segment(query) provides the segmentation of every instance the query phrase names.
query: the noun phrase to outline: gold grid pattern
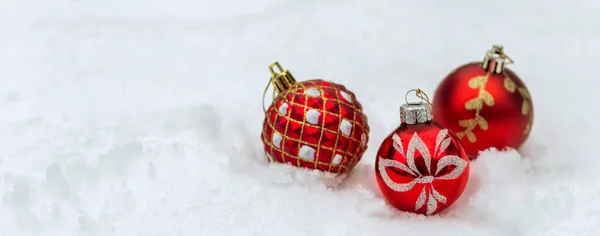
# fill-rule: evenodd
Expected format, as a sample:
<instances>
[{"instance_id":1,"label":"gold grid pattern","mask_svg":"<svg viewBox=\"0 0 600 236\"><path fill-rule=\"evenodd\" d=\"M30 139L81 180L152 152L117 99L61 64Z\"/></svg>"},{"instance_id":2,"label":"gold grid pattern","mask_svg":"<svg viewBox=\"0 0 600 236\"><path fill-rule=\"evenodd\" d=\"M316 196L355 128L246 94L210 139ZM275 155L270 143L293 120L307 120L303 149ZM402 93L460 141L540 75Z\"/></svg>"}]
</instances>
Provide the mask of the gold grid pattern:
<instances>
[{"instance_id":1,"label":"gold grid pattern","mask_svg":"<svg viewBox=\"0 0 600 236\"><path fill-rule=\"evenodd\" d=\"M340 91L344 90L331 85L338 85L320 80L311 80L296 83L290 88L278 95L270 107L267 111L264 125L263 126L262 138L265 145L265 150L274 158L274 150L277 149L270 140L273 133L267 133L267 128L269 128L274 132L278 132L283 138L280 145L281 161L286 163L286 155L295 160L298 167L302 166L300 161L311 162L301 157L296 153L291 153L285 150L285 143L289 140L295 142L299 151L301 146L305 145L311 147L316 146L314 161L314 169L318 168L321 165L328 165L327 171L332 172L332 168L337 168L337 173L347 173L356 165L366 150L366 143L368 139L369 128L366 117L357 105L359 104L355 97L348 91L343 91L352 97L352 102L348 102L340 98ZM327 116L336 116L338 119L338 128L344 118L342 115L342 103L354 111L352 119L347 119L352 125L351 134L344 137L354 144L353 145L357 150L356 154L348 150L338 150L339 142L340 138L343 134L339 130L331 130L325 127L325 120ZM322 109L307 106L308 99L317 99L303 93L309 89L315 89L319 91L322 102ZM311 127L319 130L320 133L317 144L303 141L304 127ZM310 109L318 110L322 116L320 125L314 125L307 122L305 114ZM299 139L286 136L291 121L301 124ZM325 130L336 135L333 147L324 146L321 144ZM291 107L300 107L303 111L303 120L298 120L292 119L291 115L293 111ZM281 118L287 119L283 133L277 131L274 122ZM323 162L319 160L321 150L326 150L331 151L332 155L329 159L329 162ZM338 106L338 114L326 110L325 103L332 102ZM283 117L276 106L285 102L289 105L289 109ZM331 163L335 154L343 155L340 164L335 164ZM365 140L356 139L355 137L358 127L362 130ZM335 98L329 98L325 96L325 90L335 91ZM305 96L304 104L300 104L295 102L297 95ZM355 122L358 114L362 119L362 123ZM274 111L275 117L271 119ZM292 99L288 99L290 94Z\"/></svg>"}]
</instances>

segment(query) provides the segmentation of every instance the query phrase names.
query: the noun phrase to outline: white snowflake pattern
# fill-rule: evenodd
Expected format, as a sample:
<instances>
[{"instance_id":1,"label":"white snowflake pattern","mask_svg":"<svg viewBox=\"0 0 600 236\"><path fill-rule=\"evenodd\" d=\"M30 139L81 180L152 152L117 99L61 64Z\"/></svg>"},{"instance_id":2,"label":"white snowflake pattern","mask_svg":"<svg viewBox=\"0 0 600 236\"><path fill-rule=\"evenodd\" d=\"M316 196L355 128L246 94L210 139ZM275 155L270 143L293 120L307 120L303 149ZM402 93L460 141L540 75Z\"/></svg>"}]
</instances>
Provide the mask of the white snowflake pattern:
<instances>
[{"instance_id":1,"label":"white snowflake pattern","mask_svg":"<svg viewBox=\"0 0 600 236\"><path fill-rule=\"evenodd\" d=\"M397 161L380 157L378 167L382 177L387 186L396 191L405 192L413 189L416 184L424 184L421 192L415 203L415 211L419 210L427 203L426 215L429 215L436 211L438 206L438 202L446 203L446 197L434 189L432 183L436 180L449 180L456 179L462 175L468 164L468 162L455 155L447 155L438 160L436 173L431 174L431 154L429 149L415 131L409 143L405 154L400 137L396 134L393 135L393 146L396 151L406 158L407 165ZM451 142L447 129L443 129L437 134L434 156L439 156L447 149ZM391 167L400 169L416 178L408 183L398 183L393 181L389 176L385 167ZM415 164L415 159L414 155L416 150L420 152L425 162L427 173L420 173ZM451 172L441 176L437 176L439 172L446 167L452 165L456 166ZM425 190L429 187L429 191Z\"/></svg>"}]
</instances>

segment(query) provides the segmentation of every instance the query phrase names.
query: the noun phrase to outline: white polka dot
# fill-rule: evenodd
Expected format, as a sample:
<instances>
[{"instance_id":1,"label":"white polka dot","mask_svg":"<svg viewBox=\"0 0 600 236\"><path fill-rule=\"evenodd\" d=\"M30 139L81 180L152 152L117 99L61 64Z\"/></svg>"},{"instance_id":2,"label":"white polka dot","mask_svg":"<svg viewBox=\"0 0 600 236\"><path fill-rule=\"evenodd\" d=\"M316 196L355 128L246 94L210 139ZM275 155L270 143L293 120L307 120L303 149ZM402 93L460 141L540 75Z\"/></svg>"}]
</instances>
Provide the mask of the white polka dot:
<instances>
[{"instance_id":1,"label":"white polka dot","mask_svg":"<svg viewBox=\"0 0 600 236\"><path fill-rule=\"evenodd\" d=\"M352 128L352 124L347 119L343 119L341 123L339 128L342 133L347 136L349 136L351 132Z\"/></svg>"},{"instance_id":2,"label":"white polka dot","mask_svg":"<svg viewBox=\"0 0 600 236\"><path fill-rule=\"evenodd\" d=\"M321 115L319 111L313 109L309 109L306 113L306 120L310 123L315 125L318 124L319 118L320 114Z\"/></svg>"},{"instance_id":3,"label":"white polka dot","mask_svg":"<svg viewBox=\"0 0 600 236\"><path fill-rule=\"evenodd\" d=\"M283 116L285 116L287 114L287 110L289 106L287 103L282 103L279 108L278 110L280 115Z\"/></svg>"},{"instance_id":4,"label":"white polka dot","mask_svg":"<svg viewBox=\"0 0 600 236\"><path fill-rule=\"evenodd\" d=\"M318 89L314 88L309 88L309 89L305 91L305 94L309 95L307 96L315 97L319 97L321 95Z\"/></svg>"},{"instance_id":5,"label":"white polka dot","mask_svg":"<svg viewBox=\"0 0 600 236\"><path fill-rule=\"evenodd\" d=\"M346 100L346 101L351 102L353 101L351 96L347 93L343 91L340 91L341 96Z\"/></svg>"},{"instance_id":6,"label":"white polka dot","mask_svg":"<svg viewBox=\"0 0 600 236\"><path fill-rule=\"evenodd\" d=\"M281 143L283 138L279 133L275 132L273 132L272 138L272 142L275 147L279 149L281 149Z\"/></svg>"},{"instance_id":7,"label":"white polka dot","mask_svg":"<svg viewBox=\"0 0 600 236\"><path fill-rule=\"evenodd\" d=\"M332 162L332 164L338 165L340 164L342 160L342 156L338 154L336 154L333 159Z\"/></svg>"},{"instance_id":8,"label":"white polka dot","mask_svg":"<svg viewBox=\"0 0 600 236\"><path fill-rule=\"evenodd\" d=\"M314 161L315 157L314 158L315 153L315 149L311 148L313 147L306 146L302 146L299 151L299 157L300 157L307 160Z\"/></svg>"}]
</instances>

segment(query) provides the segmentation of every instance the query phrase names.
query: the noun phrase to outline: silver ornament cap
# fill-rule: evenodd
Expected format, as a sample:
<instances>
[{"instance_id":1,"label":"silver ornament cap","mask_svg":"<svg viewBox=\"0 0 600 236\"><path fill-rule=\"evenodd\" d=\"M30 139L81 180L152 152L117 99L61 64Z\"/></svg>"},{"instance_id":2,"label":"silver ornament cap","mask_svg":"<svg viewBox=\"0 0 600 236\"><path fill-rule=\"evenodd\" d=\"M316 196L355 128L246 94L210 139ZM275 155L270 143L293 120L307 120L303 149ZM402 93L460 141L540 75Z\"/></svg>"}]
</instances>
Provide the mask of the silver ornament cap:
<instances>
[{"instance_id":1,"label":"silver ornament cap","mask_svg":"<svg viewBox=\"0 0 600 236\"><path fill-rule=\"evenodd\" d=\"M400 117L401 123L411 124L424 123L432 120L432 110L430 105L426 103L421 103L419 104L403 104L400 108Z\"/></svg>"},{"instance_id":2,"label":"silver ornament cap","mask_svg":"<svg viewBox=\"0 0 600 236\"><path fill-rule=\"evenodd\" d=\"M432 120L433 117L432 112L432 108L428 97L422 90L418 89L412 89L406 94L405 98L406 104L400 105L400 119L402 124L412 124L425 123ZM407 97L409 93L415 91L417 97L421 98L421 101L417 103L413 102L408 102Z\"/></svg>"},{"instance_id":3,"label":"silver ornament cap","mask_svg":"<svg viewBox=\"0 0 600 236\"><path fill-rule=\"evenodd\" d=\"M481 65L483 69L487 71L496 74L502 74L505 68L505 65L515 63L509 56L504 53L504 49L503 45L493 45L491 49L487 51L483 61Z\"/></svg>"}]
</instances>

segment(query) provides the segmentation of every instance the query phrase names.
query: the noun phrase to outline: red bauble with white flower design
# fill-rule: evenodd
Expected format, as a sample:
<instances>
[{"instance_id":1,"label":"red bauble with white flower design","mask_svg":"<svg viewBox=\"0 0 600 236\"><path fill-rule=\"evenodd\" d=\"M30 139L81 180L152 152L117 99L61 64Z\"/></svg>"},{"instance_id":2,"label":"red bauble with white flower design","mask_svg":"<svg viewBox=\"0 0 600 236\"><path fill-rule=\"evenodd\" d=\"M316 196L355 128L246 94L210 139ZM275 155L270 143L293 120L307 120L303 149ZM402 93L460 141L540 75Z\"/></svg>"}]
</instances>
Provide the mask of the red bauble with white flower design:
<instances>
[{"instance_id":1,"label":"red bauble with white flower design","mask_svg":"<svg viewBox=\"0 0 600 236\"><path fill-rule=\"evenodd\" d=\"M366 117L362 112L362 106L357 100L354 94L342 85L318 79L296 82L289 72L282 69L276 62L270 69L273 74L272 81L278 93L267 110L263 125L262 140L269 161L291 164L290 165L340 174L348 173L361 159L367 147L369 128ZM275 74L273 66L277 66L281 72Z\"/></svg>"},{"instance_id":2,"label":"red bauble with white flower design","mask_svg":"<svg viewBox=\"0 0 600 236\"><path fill-rule=\"evenodd\" d=\"M375 166L376 177L380 190L387 201L398 210L428 215L436 214L452 205L462 194L468 182L470 164L469 159L461 143L455 135L446 129L431 121L432 116L430 104L406 104L401 107L401 125L385 138L378 151Z\"/></svg>"}]
</instances>

